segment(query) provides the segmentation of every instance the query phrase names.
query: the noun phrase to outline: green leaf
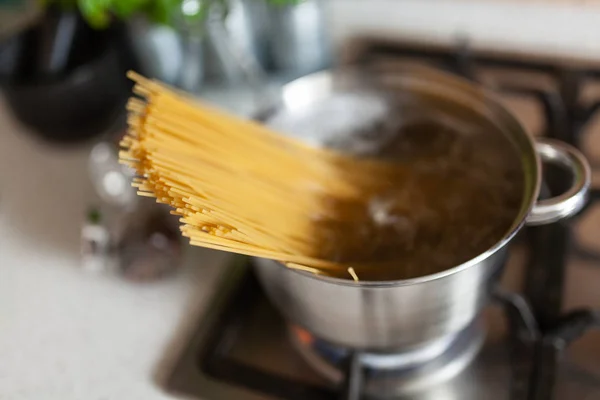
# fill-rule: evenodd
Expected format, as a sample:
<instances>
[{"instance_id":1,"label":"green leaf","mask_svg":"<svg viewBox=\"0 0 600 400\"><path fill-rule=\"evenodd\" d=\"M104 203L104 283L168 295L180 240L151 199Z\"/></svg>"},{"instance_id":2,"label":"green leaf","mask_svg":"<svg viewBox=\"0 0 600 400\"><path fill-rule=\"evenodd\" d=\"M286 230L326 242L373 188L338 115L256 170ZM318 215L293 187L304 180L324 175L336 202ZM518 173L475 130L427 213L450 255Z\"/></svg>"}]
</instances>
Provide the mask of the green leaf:
<instances>
[{"instance_id":1,"label":"green leaf","mask_svg":"<svg viewBox=\"0 0 600 400\"><path fill-rule=\"evenodd\" d=\"M295 5L299 4L303 2L303 0L267 0L268 2L269 3L276 6L280 6Z\"/></svg>"},{"instance_id":2,"label":"green leaf","mask_svg":"<svg viewBox=\"0 0 600 400\"><path fill-rule=\"evenodd\" d=\"M201 29L211 10L218 6L224 20L228 16L231 0L198 0L200 5L197 9L192 8L193 12L182 13L183 0L38 0L42 6L56 5L63 9L71 9L77 6L88 24L94 28L100 29L109 26L113 15L121 19L126 19L137 13L142 13L155 23L173 25L176 15L183 15L184 21L190 25L195 25ZM286 6L300 4L304 0L265 0L270 4L276 6Z\"/></svg>"},{"instance_id":3,"label":"green leaf","mask_svg":"<svg viewBox=\"0 0 600 400\"><path fill-rule=\"evenodd\" d=\"M118 17L122 19L126 19L138 12L145 9L150 0L112 0L112 10Z\"/></svg>"},{"instance_id":4,"label":"green leaf","mask_svg":"<svg viewBox=\"0 0 600 400\"><path fill-rule=\"evenodd\" d=\"M154 22L163 24L168 25L172 25L174 18L174 14L176 10L178 11L181 4L181 0L153 0L150 4L149 16Z\"/></svg>"},{"instance_id":5,"label":"green leaf","mask_svg":"<svg viewBox=\"0 0 600 400\"><path fill-rule=\"evenodd\" d=\"M91 27L98 29L102 29L108 27L111 21L110 6L110 0L78 0L78 5L81 13Z\"/></svg>"}]
</instances>

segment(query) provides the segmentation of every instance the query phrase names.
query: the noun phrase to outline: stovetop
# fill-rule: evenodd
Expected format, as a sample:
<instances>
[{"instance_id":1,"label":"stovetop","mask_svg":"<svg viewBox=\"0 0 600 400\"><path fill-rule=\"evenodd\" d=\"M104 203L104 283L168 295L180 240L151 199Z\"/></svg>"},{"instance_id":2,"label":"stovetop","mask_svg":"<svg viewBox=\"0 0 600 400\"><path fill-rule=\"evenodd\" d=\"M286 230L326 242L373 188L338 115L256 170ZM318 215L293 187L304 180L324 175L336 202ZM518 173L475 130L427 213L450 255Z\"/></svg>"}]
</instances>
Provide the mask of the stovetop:
<instances>
[{"instance_id":1,"label":"stovetop","mask_svg":"<svg viewBox=\"0 0 600 400\"><path fill-rule=\"evenodd\" d=\"M293 339L288 325L265 296L254 275L250 259L240 257L226 269L216 290L217 295L180 358L168 381L167 388L174 393L204 400L217 399L255 400L280 399L331 399L342 398L342 382L331 381L315 370L302 356ZM485 341L473 361L461 372L449 380L427 386L427 390L417 390L404 395L395 396L383 390L382 397L397 399L445 399L476 400L484 398L493 400L526 399L530 390L534 349L528 345L527 331L518 333L523 338L511 338L510 331L511 322L500 299L485 309L478 322L485 332ZM600 335L591 335L571 348L560 363L555 388L556 399L600 399ZM511 288L522 271L524 245L515 245L514 255L508 265L504 287ZM499 293L498 297L510 297L512 292L508 289Z\"/></svg>"},{"instance_id":2,"label":"stovetop","mask_svg":"<svg viewBox=\"0 0 600 400\"><path fill-rule=\"evenodd\" d=\"M478 323L485 332L485 341L471 363L453 378L404 395L389 396L393 391L380 391L389 398L460 400L480 399L541 400L600 399L600 332L593 329L600 325L600 208L596 205L600 191L593 187L589 206L577 217L569 221L524 230L513 245L501 287L494 293L494 300L483 312ZM351 399L368 398L369 388L377 378L355 368L351 357L336 382L326 378L308 363L290 334L290 328L265 297L253 274L248 258L238 258L236 264L224 271L215 299L179 359L168 381L167 389L190 398L251 400L280 399ZM396 62L423 62L450 71L496 90L532 133L560 139L580 148L595 166L594 155L600 154L600 128L597 116L600 109L600 68L567 65L551 60L528 61L498 54L472 54L464 43L454 49L431 48L381 40L362 40L346 61L360 64L376 73L393 70ZM544 166L546 189L554 194L565 186L564 174L548 166Z\"/></svg>"}]
</instances>

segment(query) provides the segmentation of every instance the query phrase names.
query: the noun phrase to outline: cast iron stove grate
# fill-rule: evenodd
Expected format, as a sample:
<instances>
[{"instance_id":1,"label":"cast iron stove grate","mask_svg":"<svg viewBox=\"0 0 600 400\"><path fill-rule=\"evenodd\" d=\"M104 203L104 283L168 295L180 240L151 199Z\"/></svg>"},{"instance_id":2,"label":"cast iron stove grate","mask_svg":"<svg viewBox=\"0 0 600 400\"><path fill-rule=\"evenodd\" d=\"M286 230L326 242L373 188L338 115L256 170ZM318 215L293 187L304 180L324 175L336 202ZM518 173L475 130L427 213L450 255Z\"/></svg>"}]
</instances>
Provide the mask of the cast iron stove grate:
<instances>
[{"instance_id":1,"label":"cast iron stove grate","mask_svg":"<svg viewBox=\"0 0 600 400\"><path fill-rule=\"evenodd\" d=\"M312 371L309 365L291 375L284 371L266 368L260 361L244 359L238 357L240 337L249 333L242 333L250 324L258 322L262 319L256 316L256 310L266 309L264 315L272 316L274 320L257 329L268 329L271 338L285 336L286 323L266 298L252 270L250 259L240 258L244 265L238 265L228 268L218 289L219 297L211 307L173 371L167 383L169 390L182 394L195 394L204 399L282 399L289 400L312 399L319 400L342 399L362 399L364 372L358 361L359 353L351 353L346 361L346 375L341 385L334 386L326 380L304 380L304 376ZM525 301L518 295L498 290L495 294L496 301L502 305L508 322L510 335L510 367L504 380L497 383L506 388L507 394L502 399L527 399L529 379L532 373L533 346L538 336L536 323ZM289 353L279 354L279 358L302 363L295 349L291 348ZM414 398L409 396L398 396L393 399ZM276 353L279 347L277 343L272 343ZM481 396L471 394L469 398L477 399ZM260 349L270 348L263 344Z\"/></svg>"}]
</instances>

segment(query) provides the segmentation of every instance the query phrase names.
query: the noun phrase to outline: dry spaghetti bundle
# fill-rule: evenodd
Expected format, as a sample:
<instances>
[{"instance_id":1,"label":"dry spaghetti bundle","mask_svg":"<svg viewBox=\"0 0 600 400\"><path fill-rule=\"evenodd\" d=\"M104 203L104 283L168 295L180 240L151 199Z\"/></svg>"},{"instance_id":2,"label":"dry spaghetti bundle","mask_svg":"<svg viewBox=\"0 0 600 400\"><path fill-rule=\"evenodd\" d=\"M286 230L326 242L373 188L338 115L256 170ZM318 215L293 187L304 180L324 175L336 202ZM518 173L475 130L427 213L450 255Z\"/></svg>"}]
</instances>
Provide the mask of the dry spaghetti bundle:
<instances>
[{"instance_id":1,"label":"dry spaghetti bundle","mask_svg":"<svg viewBox=\"0 0 600 400\"><path fill-rule=\"evenodd\" d=\"M173 213L181 216L183 235L190 237L191 244L222 250L283 261L292 266L316 272L349 269L339 263L349 247L357 256L364 244L354 241L347 232L364 227L370 220L367 202L371 194L381 191L387 178L400 172L378 162L365 160L358 165L356 160L322 149L310 147L271 131L259 124L237 118L186 97L156 82L131 74L136 83L134 91L143 98L132 98L128 104L130 128L122 143L121 159L136 170L139 176L135 182L141 195L155 197L160 202L173 206ZM356 262L365 257L356 256ZM373 180L374 175L383 179Z\"/></svg>"},{"instance_id":2,"label":"dry spaghetti bundle","mask_svg":"<svg viewBox=\"0 0 600 400\"><path fill-rule=\"evenodd\" d=\"M506 223L494 225L490 234L481 234L464 244L466 214L448 208L438 192L471 196L482 187L469 187L469 176L462 174L454 181L451 173L438 174L433 166L440 161L428 155L421 160L414 157L415 148L410 148L411 164L352 157L323 148L313 147L275 132L258 123L233 116L209 106L156 82L132 73L130 77L136 81L134 91L138 96L129 101L129 131L122 141L121 160L136 170L138 176L134 183L140 195L152 197L173 207L172 213L180 216L182 233L194 245L281 261L294 268L348 278L395 279L417 276L442 269L482 247L490 245L490 237L506 231ZM506 198L499 196L484 199L489 206L477 207L467 204L469 215L480 221L491 215L499 215L498 203L506 204ZM444 247L453 248L454 258L442 255L436 260L431 254ZM452 231L451 235L440 234L443 223ZM496 193L513 193L502 186ZM460 153L453 156L460 161L465 155ZM475 183L491 178L485 175Z\"/></svg>"}]
</instances>

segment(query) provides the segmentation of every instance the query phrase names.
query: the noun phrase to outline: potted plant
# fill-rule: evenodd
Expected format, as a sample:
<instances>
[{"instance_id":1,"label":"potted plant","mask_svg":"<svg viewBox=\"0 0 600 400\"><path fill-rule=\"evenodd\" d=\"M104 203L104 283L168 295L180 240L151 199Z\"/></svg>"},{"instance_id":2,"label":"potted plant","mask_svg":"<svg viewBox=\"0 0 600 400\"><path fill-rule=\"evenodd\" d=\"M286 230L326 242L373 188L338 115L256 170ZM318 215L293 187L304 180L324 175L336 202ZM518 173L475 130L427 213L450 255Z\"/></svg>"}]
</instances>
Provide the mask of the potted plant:
<instances>
[{"instance_id":1,"label":"potted plant","mask_svg":"<svg viewBox=\"0 0 600 400\"><path fill-rule=\"evenodd\" d=\"M40 136L53 142L66 143L77 143L105 133L113 128L122 129L123 106L130 93L131 84L125 78L125 70L134 69L189 90L200 81L202 67L199 40L203 35L205 24L210 15L225 19L233 0L43 0L41 3L45 10L38 22L25 31L9 39L5 48L11 51L9 59L11 67L9 74L0 67L0 82L9 106L20 120ZM147 21L153 26L175 26L178 33L178 55L186 66L170 77L156 69L161 60L171 62L176 58L171 56L174 46L159 44L158 49L172 51L147 60L139 49L148 49L147 43L135 46L144 36L134 29L132 34L133 21L140 18ZM299 0L243 0L281 5L297 3ZM0 60L2 60L2 47L0 43Z\"/></svg>"},{"instance_id":2,"label":"potted plant","mask_svg":"<svg viewBox=\"0 0 600 400\"><path fill-rule=\"evenodd\" d=\"M0 69L0 84L9 106L17 118L34 133L50 142L63 144L78 143L123 127L124 105L130 93L131 84L125 77L125 72L129 69L145 70L132 50L129 32L125 23L135 15L141 15L156 24L170 24L174 14L181 6L183 0L119 0L109 1L87 0L45 0L40 3L44 10L40 18L31 26L0 43L0 62L7 67ZM201 16L202 8L193 15L186 16L190 21Z\"/></svg>"},{"instance_id":3,"label":"potted plant","mask_svg":"<svg viewBox=\"0 0 600 400\"><path fill-rule=\"evenodd\" d=\"M52 142L67 143L79 142L110 130L119 118L129 87L123 76L125 71L133 66L120 45L122 27L116 24L101 30L92 27L79 11L75 1L61 0L44 4L44 11L38 20L28 28L9 38L5 47L12 51L9 60L13 67L1 76L0 80L8 105L19 120L39 136Z\"/></svg>"}]
</instances>

